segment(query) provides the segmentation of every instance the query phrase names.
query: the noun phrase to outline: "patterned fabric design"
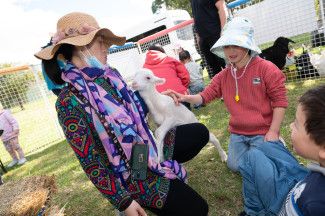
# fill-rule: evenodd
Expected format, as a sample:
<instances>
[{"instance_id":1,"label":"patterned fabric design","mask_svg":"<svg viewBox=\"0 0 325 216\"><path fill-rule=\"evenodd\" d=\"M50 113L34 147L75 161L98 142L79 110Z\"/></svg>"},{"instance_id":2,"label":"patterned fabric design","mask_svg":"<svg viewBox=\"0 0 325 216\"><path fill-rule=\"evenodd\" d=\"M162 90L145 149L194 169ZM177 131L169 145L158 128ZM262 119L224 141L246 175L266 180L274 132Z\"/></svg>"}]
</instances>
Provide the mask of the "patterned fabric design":
<instances>
[{"instance_id":1,"label":"patterned fabric design","mask_svg":"<svg viewBox=\"0 0 325 216\"><path fill-rule=\"evenodd\" d=\"M178 178L185 181L187 174L183 166L174 160L169 160L158 163L157 146L148 128L141 105L138 99L125 83L119 73L112 68L106 67L103 69L86 67L82 69L78 69L72 63L67 63L65 68L62 72L62 79L74 87L77 91L86 100L81 103L85 110L90 115L100 139L104 147L114 172L123 177L122 181L124 181L130 176L130 171L126 165L125 161L130 160L133 145L137 143L149 146L148 162L148 166L150 170L160 175L170 179ZM114 98L111 93L105 89L99 84L94 81L100 78L105 78L107 84L111 86L117 94L119 99ZM123 152L121 155L120 151L109 136L105 127L111 127L116 136ZM100 121L99 116L103 116L104 120ZM123 159L122 155L126 155L126 159Z\"/></svg>"},{"instance_id":2,"label":"patterned fabric design","mask_svg":"<svg viewBox=\"0 0 325 216\"><path fill-rule=\"evenodd\" d=\"M59 121L62 127L68 142L75 153L81 165L87 176L101 193L119 210L123 210L128 207L132 200L136 200L140 205L155 208L162 208L166 200L169 188L169 180L156 174L149 170L146 181L132 181L129 177L124 185L120 182L120 177L115 174L112 168L104 148L95 129L94 124L90 115L84 111L81 105L68 89L64 88L58 98L56 105ZM175 129L167 133L165 140L166 144L164 147L165 156L170 159L172 158L175 138ZM107 88L102 79L97 79L99 83ZM117 96L114 92L107 89L113 96Z\"/></svg>"}]
</instances>

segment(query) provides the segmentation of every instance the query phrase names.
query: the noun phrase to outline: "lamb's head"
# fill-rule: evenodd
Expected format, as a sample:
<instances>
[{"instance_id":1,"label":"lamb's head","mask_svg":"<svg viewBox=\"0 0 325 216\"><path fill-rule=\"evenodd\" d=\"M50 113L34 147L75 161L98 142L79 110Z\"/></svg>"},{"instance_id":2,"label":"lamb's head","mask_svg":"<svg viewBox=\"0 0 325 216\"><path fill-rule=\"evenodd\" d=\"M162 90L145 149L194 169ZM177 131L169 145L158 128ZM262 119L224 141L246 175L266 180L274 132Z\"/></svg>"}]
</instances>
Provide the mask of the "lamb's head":
<instances>
[{"instance_id":1,"label":"lamb's head","mask_svg":"<svg viewBox=\"0 0 325 216\"><path fill-rule=\"evenodd\" d=\"M144 68L143 68L136 72L132 84L132 88L135 90L139 91L143 91L155 89L155 86L161 84L165 83L165 79L157 77L153 74L151 70Z\"/></svg>"}]
</instances>

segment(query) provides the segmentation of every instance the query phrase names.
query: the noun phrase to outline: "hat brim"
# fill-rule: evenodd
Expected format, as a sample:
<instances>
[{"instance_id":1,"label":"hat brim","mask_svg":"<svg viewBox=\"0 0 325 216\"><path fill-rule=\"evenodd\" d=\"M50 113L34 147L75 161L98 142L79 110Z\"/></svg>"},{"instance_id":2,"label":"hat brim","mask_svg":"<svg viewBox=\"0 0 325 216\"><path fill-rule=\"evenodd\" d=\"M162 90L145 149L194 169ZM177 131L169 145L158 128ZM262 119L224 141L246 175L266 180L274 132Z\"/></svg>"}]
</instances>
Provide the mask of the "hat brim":
<instances>
[{"instance_id":1,"label":"hat brim","mask_svg":"<svg viewBox=\"0 0 325 216\"><path fill-rule=\"evenodd\" d=\"M98 33L101 33L104 37L110 44L114 44L120 46L126 43L126 38L124 37L117 36L110 31L109 29L105 28L101 28L88 33L90 34L76 36L67 38L60 41L57 44L49 46L34 54L35 57L41 59L45 60L49 60L52 59L56 52L62 44L70 44L76 46L84 46L90 44L94 38Z\"/></svg>"},{"instance_id":2,"label":"hat brim","mask_svg":"<svg viewBox=\"0 0 325 216\"><path fill-rule=\"evenodd\" d=\"M226 46L237 46L245 48L252 51L251 56L255 56L261 53L261 52L260 48L256 45L255 41L248 36L249 35L244 35L240 32L232 31L233 32L228 32L222 35L215 44L211 47L210 51L216 55L220 57L225 59L226 58L224 54L223 47Z\"/></svg>"}]
</instances>

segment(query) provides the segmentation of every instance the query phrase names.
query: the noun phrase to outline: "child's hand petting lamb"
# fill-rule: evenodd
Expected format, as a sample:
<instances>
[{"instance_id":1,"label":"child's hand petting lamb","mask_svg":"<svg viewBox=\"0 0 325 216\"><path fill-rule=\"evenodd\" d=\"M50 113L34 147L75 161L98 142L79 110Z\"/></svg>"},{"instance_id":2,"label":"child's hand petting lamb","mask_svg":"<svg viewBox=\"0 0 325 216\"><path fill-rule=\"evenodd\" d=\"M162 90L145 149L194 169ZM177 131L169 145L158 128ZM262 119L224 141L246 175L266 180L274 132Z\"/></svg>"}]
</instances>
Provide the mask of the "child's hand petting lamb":
<instances>
[{"instance_id":1,"label":"child's hand petting lamb","mask_svg":"<svg viewBox=\"0 0 325 216\"><path fill-rule=\"evenodd\" d=\"M181 125L185 124L194 123L198 122L198 121L194 114L183 105L182 104L176 105L173 99L173 97L177 104L182 95L177 93L173 91L168 91L164 94L159 93L156 89L156 86L165 82L165 80L161 78L154 76L152 72L148 69L142 69L137 72L134 78L132 85L132 89L139 91L139 93L144 100L147 105L152 116L156 124L160 125L155 132L155 136L157 140L158 152L159 160L162 161L163 157L162 151L163 147L163 141L166 134L171 128ZM227 160L227 156L225 152L222 148L217 138L210 132L209 136L209 140L217 149L221 158L221 161L224 162Z\"/></svg>"}]
</instances>

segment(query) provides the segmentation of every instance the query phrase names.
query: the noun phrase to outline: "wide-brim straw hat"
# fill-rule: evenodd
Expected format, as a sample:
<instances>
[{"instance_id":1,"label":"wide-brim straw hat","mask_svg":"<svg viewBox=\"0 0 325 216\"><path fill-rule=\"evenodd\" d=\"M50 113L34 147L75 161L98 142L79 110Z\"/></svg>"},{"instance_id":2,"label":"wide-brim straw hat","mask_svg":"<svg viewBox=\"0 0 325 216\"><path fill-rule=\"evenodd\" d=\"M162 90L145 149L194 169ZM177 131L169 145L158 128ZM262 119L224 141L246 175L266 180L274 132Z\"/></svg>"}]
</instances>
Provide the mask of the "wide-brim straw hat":
<instances>
[{"instance_id":1,"label":"wide-brim straw hat","mask_svg":"<svg viewBox=\"0 0 325 216\"><path fill-rule=\"evenodd\" d=\"M41 59L48 60L52 59L56 52L62 44L70 44L76 46L84 46L90 44L96 35L99 34L103 35L105 40L111 45L113 44L118 45L123 45L127 39L124 37L116 36L112 31L107 28L100 28L97 22L94 17L85 13L77 12L72 12L60 18L57 23L57 30L56 34L52 37L50 45L44 48L40 51L34 54L37 58Z\"/></svg>"},{"instance_id":2,"label":"wide-brim straw hat","mask_svg":"<svg viewBox=\"0 0 325 216\"><path fill-rule=\"evenodd\" d=\"M260 48L256 45L254 38L254 30L252 22L248 19L244 17L235 17L225 25L222 31L221 36L218 40L212 47L210 50L211 52L220 57L225 59L225 57L223 49L224 46L228 46L232 45L242 47L251 50L251 56L255 56L261 53L261 52Z\"/></svg>"}]
</instances>

